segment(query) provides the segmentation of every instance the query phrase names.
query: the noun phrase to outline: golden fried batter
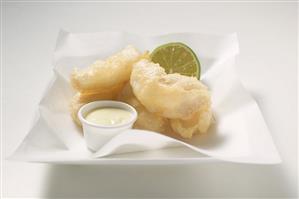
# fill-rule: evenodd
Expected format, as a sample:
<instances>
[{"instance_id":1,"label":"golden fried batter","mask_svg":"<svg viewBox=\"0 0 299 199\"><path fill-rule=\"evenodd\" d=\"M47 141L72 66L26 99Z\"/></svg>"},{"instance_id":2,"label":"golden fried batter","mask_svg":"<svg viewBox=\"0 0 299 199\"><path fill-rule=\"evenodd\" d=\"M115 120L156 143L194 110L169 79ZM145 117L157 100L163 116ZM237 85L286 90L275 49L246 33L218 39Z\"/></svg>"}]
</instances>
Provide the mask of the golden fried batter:
<instances>
[{"instance_id":1,"label":"golden fried batter","mask_svg":"<svg viewBox=\"0 0 299 199\"><path fill-rule=\"evenodd\" d=\"M81 70L75 69L71 76L71 83L73 87L76 90L83 93L87 93L89 92L94 93L98 91L104 90L108 90L112 87L114 87L120 84L123 84L129 80L132 68L132 65L142 57L142 54L135 49L135 48L131 46L127 46L126 48L114 55L108 58L104 61L97 61L86 69Z\"/></svg>"},{"instance_id":2,"label":"golden fried batter","mask_svg":"<svg viewBox=\"0 0 299 199\"><path fill-rule=\"evenodd\" d=\"M70 107L72 117L77 124L81 127L81 123L77 116L78 111L83 105L92 101L101 100L111 100L116 98L123 87L129 80L133 64L137 61L143 57L147 56L146 54L142 54L138 52L133 46L128 46L118 53L108 58L104 61L99 60L97 61L87 68L82 70L75 69L71 75L71 84L76 91L78 91L76 95L72 99Z\"/></svg>"},{"instance_id":3,"label":"golden fried batter","mask_svg":"<svg viewBox=\"0 0 299 199\"><path fill-rule=\"evenodd\" d=\"M160 116L156 114L149 112L138 100L134 95L132 91L132 89L129 83L123 88L117 99L119 100L129 104L134 107L137 111L138 113L138 117L134 125L134 128L141 129L149 130L163 133L164 132L170 128L169 125L168 119Z\"/></svg>"},{"instance_id":4,"label":"golden fried batter","mask_svg":"<svg viewBox=\"0 0 299 199\"><path fill-rule=\"evenodd\" d=\"M152 113L169 119L172 130L186 138L191 138L194 133L205 133L210 125L212 116L211 111L211 101L210 94L206 86L193 77L184 76L179 74L166 74L163 68L158 65L145 59L142 59L133 66L130 82L134 93L136 97L147 110Z\"/></svg>"}]
</instances>

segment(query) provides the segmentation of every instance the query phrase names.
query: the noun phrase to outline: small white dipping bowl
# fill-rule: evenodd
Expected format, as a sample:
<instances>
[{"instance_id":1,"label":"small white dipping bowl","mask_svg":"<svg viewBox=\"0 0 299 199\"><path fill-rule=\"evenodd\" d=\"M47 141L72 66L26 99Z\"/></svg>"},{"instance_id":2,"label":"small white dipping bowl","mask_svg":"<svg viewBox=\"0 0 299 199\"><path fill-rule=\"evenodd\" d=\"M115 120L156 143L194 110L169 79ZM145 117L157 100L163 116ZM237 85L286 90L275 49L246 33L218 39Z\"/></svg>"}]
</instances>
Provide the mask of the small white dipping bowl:
<instances>
[{"instance_id":1,"label":"small white dipping bowl","mask_svg":"<svg viewBox=\"0 0 299 199\"><path fill-rule=\"evenodd\" d=\"M84 134L84 138L88 148L94 151L96 151L107 142L116 135L122 132L127 129L131 129L133 125L137 118L137 111L131 106L125 103L117 101L105 100L97 101L88 103L81 107L78 113L78 117L82 124ZM127 122L119 124L106 126L107 125L100 125L89 122L85 118L88 113L97 108L117 108L129 111L132 116Z\"/></svg>"}]
</instances>

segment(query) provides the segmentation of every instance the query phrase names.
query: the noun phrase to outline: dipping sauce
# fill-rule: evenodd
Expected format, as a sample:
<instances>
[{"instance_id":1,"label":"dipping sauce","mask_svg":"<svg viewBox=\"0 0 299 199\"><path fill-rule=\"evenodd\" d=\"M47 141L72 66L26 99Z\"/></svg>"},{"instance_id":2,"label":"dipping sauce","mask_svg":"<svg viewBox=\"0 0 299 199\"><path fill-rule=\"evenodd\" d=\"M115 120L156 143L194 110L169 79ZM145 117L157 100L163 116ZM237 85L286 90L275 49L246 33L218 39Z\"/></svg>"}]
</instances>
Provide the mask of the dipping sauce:
<instances>
[{"instance_id":1,"label":"dipping sauce","mask_svg":"<svg viewBox=\"0 0 299 199\"><path fill-rule=\"evenodd\" d=\"M91 111L86 115L85 119L90 122L95 124L100 125L112 126L118 124L124 123L128 121L129 121L132 116L132 113L126 110L118 108L110 108L106 107L108 108L98 108Z\"/></svg>"}]
</instances>

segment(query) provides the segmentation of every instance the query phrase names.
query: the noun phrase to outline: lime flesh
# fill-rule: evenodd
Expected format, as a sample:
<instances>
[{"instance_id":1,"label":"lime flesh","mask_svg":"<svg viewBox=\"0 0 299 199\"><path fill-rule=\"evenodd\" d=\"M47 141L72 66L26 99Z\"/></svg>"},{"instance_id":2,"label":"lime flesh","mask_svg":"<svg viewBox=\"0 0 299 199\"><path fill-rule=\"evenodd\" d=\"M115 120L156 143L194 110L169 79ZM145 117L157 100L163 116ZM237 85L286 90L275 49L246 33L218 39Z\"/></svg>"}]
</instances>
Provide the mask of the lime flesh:
<instances>
[{"instance_id":1,"label":"lime flesh","mask_svg":"<svg viewBox=\"0 0 299 199\"><path fill-rule=\"evenodd\" d=\"M155 49L154 50L151 54L151 59L154 63L158 63L159 65L165 69L166 73L177 73L188 76L193 76L197 78L198 80L200 77L200 64L198 59L196 55L192 50L191 48L184 44L179 42L174 42L172 43L168 43L160 46Z\"/></svg>"}]
</instances>

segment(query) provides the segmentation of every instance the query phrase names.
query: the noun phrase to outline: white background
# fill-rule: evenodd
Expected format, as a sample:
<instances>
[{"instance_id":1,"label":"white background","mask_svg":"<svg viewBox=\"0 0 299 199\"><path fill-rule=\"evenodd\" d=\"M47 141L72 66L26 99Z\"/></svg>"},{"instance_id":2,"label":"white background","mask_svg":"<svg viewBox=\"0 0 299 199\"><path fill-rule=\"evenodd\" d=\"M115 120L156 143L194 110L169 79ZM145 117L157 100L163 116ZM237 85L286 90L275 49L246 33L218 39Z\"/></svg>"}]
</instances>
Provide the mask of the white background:
<instances>
[{"instance_id":1,"label":"white background","mask_svg":"<svg viewBox=\"0 0 299 199\"><path fill-rule=\"evenodd\" d=\"M2 147L4 156L2 160L3 166L3 196L45 196L76 197L97 196L170 196L240 196L254 197L277 196L284 197L297 196L297 88L297 3L223 3L211 3L4 3L3 8L2 79L3 97L1 101L3 106ZM13 152L29 130L31 120L45 86L53 74L51 60L57 35L60 28L75 32L88 32L106 30L120 30L149 35L175 32L238 33L240 44L240 54L237 59L237 70L243 83L257 101L261 109L283 160L281 165L268 166L225 163L209 163L193 165L151 166L77 166L38 164L5 161L4 158Z\"/></svg>"}]
</instances>

